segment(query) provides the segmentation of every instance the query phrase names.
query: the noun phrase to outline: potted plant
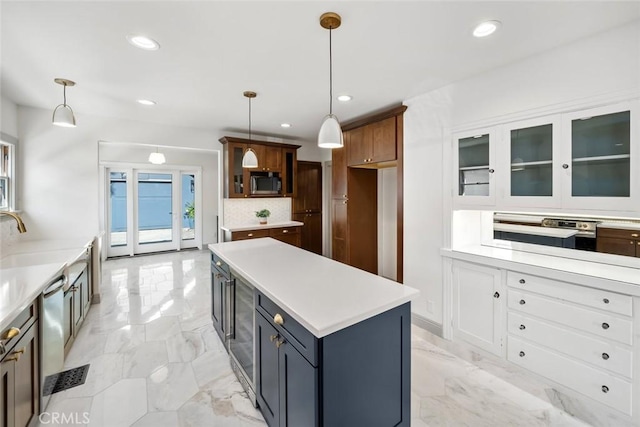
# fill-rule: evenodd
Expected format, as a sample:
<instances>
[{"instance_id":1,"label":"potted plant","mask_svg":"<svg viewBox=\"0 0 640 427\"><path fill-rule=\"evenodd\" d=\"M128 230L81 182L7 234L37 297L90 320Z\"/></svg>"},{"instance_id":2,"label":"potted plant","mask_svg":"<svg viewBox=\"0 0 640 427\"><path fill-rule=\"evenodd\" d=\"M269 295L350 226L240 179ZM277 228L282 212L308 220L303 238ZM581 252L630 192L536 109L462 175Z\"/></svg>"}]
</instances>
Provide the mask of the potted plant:
<instances>
[{"instance_id":1,"label":"potted plant","mask_svg":"<svg viewBox=\"0 0 640 427\"><path fill-rule=\"evenodd\" d=\"M195 213L195 207L193 202L186 202L185 207L184 218L188 220L189 225L189 229L193 229Z\"/></svg>"},{"instance_id":2,"label":"potted plant","mask_svg":"<svg viewBox=\"0 0 640 427\"><path fill-rule=\"evenodd\" d=\"M263 209L259 211L254 212L256 213L256 217L258 217L260 225L261 224L267 224L267 219L270 215L270 211L267 209Z\"/></svg>"}]
</instances>

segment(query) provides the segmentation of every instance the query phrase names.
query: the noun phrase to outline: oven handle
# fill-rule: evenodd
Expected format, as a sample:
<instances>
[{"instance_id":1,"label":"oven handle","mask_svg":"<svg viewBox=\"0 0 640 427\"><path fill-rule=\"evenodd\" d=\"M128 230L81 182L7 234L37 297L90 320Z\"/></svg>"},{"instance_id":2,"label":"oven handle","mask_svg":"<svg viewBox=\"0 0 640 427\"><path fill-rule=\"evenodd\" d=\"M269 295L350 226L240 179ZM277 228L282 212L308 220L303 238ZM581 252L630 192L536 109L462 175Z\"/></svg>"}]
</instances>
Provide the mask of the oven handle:
<instances>
[{"instance_id":1,"label":"oven handle","mask_svg":"<svg viewBox=\"0 0 640 427\"><path fill-rule=\"evenodd\" d=\"M235 280L233 279L229 279L225 281L227 288L227 296L226 300L227 308L227 325L230 327L225 336L226 339L235 339Z\"/></svg>"}]
</instances>

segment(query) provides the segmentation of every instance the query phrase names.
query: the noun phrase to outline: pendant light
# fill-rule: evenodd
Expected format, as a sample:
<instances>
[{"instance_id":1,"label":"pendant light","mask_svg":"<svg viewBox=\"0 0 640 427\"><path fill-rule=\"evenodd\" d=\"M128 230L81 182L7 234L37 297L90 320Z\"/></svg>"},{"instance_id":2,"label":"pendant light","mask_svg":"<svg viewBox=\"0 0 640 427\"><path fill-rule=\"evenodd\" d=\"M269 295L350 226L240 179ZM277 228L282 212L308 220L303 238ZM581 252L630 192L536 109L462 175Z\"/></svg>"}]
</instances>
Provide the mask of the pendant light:
<instances>
[{"instance_id":1,"label":"pendant light","mask_svg":"<svg viewBox=\"0 0 640 427\"><path fill-rule=\"evenodd\" d=\"M333 99L332 90L332 45L331 38L332 30L338 28L341 24L341 17L337 14L333 12L326 12L320 18L320 25L324 28L329 30L329 51L330 73L329 77L330 85L330 110L328 115L324 119L318 135L318 146L322 148L338 148L343 147L343 133L339 122L336 116L332 112L332 103Z\"/></svg>"},{"instance_id":2,"label":"pendant light","mask_svg":"<svg viewBox=\"0 0 640 427\"><path fill-rule=\"evenodd\" d=\"M75 117L73 111L70 106L66 102L66 86L74 86L75 82L67 79L59 78L55 78L54 82L63 86L63 104L58 105L55 109L53 113L52 124L63 127L76 127L76 122Z\"/></svg>"},{"instance_id":3,"label":"pendant light","mask_svg":"<svg viewBox=\"0 0 640 427\"><path fill-rule=\"evenodd\" d=\"M242 163L243 168L258 168L258 161L257 156L255 152L251 147L250 142L251 144L251 99L257 96L256 92L250 91L246 91L242 94L249 99L249 144L243 156Z\"/></svg>"},{"instance_id":4,"label":"pendant light","mask_svg":"<svg viewBox=\"0 0 640 427\"><path fill-rule=\"evenodd\" d=\"M167 161L166 160L164 154L158 152L158 147L156 147L156 152L154 152L150 153L148 160L150 163L158 165L163 164Z\"/></svg>"}]
</instances>

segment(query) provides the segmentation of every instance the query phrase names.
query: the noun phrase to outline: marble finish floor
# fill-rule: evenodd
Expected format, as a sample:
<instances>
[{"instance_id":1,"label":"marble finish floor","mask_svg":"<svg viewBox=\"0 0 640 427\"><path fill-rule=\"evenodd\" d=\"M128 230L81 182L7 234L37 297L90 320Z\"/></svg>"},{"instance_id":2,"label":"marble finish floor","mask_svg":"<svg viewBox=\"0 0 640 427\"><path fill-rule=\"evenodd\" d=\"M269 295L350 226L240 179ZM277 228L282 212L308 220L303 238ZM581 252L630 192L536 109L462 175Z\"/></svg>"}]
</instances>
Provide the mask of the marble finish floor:
<instances>
[{"instance_id":1,"label":"marble finish floor","mask_svg":"<svg viewBox=\"0 0 640 427\"><path fill-rule=\"evenodd\" d=\"M106 427L129 426L141 427L184 426L245 427L266 425L259 411L252 406L230 368L227 355L210 321L210 259L208 251L184 251L180 252L110 260L103 263L102 302L92 307L65 362L65 369L91 363L85 384L53 395L46 412L41 418L40 426L85 424ZM412 426L586 426L543 400L516 387L432 344L423 336L426 332L414 327L412 343Z\"/></svg>"}]
</instances>

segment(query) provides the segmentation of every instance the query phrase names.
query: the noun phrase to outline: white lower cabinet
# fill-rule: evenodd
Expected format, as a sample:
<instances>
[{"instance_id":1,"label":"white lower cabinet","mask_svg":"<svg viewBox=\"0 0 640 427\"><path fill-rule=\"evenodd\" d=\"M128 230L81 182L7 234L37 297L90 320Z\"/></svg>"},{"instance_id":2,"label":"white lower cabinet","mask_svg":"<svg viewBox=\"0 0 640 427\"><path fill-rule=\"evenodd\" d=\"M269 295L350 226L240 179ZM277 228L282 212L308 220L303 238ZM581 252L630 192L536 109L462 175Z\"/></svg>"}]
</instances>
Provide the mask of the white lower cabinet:
<instances>
[{"instance_id":1,"label":"white lower cabinet","mask_svg":"<svg viewBox=\"0 0 640 427\"><path fill-rule=\"evenodd\" d=\"M503 330L504 326L501 322L504 304L502 295L501 274L500 270L471 263L462 262L455 260L453 264L453 299L454 303L453 316L453 330L454 336L489 352L499 355L503 355Z\"/></svg>"},{"instance_id":2,"label":"white lower cabinet","mask_svg":"<svg viewBox=\"0 0 640 427\"><path fill-rule=\"evenodd\" d=\"M639 371L640 367L639 343L638 298L590 286L590 277L577 278L574 283L554 280L554 270L544 270L537 276L453 259L452 282L453 310L453 337L503 357L514 363L577 393L576 397L585 396L627 416L637 423L640 418L640 404L634 400L640 393Z\"/></svg>"},{"instance_id":3,"label":"white lower cabinet","mask_svg":"<svg viewBox=\"0 0 640 427\"><path fill-rule=\"evenodd\" d=\"M507 275L507 359L512 362L630 416L632 415L633 377L633 337L632 298L629 296L549 279L526 275L509 271Z\"/></svg>"}]
</instances>

